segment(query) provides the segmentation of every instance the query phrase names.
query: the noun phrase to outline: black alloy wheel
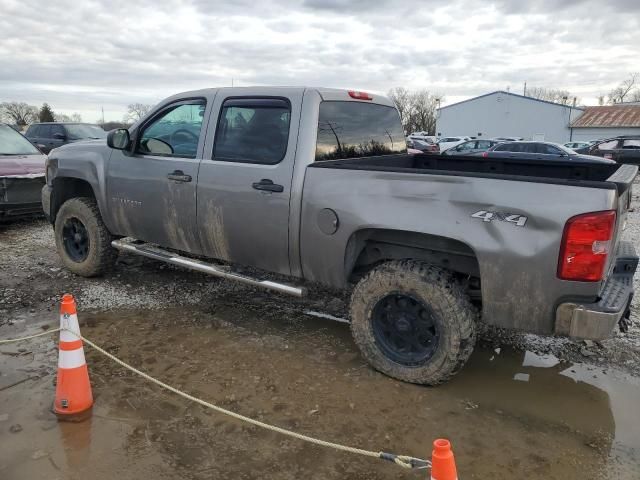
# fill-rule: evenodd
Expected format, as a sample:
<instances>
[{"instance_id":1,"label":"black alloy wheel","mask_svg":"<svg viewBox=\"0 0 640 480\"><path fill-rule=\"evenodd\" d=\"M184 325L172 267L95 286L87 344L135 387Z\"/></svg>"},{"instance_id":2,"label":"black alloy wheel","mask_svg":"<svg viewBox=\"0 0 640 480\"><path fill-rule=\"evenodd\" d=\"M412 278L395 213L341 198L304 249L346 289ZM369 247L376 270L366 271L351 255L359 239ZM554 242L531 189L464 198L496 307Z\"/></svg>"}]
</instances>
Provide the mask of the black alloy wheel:
<instances>
[{"instance_id":1,"label":"black alloy wheel","mask_svg":"<svg viewBox=\"0 0 640 480\"><path fill-rule=\"evenodd\" d=\"M440 332L432 310L429 306L411 296L400 293L392 293L379 300L372 312L372 327L375 340L379 347L389 359L402 365L409 366L415 366L420 365L429 360L437 350L440 337Z\"/></svg>"}]
</instances>

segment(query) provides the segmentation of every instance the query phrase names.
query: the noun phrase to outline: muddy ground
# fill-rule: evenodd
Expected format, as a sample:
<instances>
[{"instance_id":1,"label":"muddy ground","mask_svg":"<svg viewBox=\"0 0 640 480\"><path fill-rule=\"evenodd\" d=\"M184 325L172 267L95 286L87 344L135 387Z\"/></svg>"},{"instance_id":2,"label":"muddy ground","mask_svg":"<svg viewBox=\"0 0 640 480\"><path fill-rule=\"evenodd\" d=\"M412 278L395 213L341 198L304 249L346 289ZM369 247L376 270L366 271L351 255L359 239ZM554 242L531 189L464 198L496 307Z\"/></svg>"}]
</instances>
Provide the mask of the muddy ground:
<instances>
[{"instance_id":1,"label":"muddy ground","mask_svg":"<svg viewBox=\"0 0 640 480\"><path fill-rule=\"evenodd\" d=\"M346 295L313 287L307 300L292 299L123 254L115 271L101 279L82 279L63 271L54 249L51 228L41 219L0 225L0 338L9 338L57 326L58 297L66 291L77 295L83 334L116 355L164 381L221 406L298 432L365 448L427 457L432 439L443 435L453 441L461 478L600 479L640 478L640 335L638 298L633 304L634 325L629 333L594 344L483 328L479 345L466 369L447 385L431 388L400 383L371 370L356 351L346 324L308 315L309 310L346 318ZM50 412L57 353L54 338L42 337L27 343L0 347L0 479L136 478L315 478L338 479L427 478L425 472L407 472L391 464L310 445L231 420L165 392L117 366L90 348L86 348L96 403L91 420L80 424L59 424ZM640 243L640 210L636 196L625 237Z\"/></svg>"}]
</instances>

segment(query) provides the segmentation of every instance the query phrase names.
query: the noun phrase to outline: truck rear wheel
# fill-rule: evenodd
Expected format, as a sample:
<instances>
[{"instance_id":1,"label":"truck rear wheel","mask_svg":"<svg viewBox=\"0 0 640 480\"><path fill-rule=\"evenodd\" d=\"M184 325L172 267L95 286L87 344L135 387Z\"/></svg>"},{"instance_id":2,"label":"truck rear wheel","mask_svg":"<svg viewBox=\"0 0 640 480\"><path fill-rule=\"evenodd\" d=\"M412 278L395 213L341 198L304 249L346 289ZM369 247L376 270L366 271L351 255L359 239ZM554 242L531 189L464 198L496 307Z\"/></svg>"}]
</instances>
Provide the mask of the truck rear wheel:
<instances>
[{"instance_id":1,"label":"truck rear wheel","mask_svg":"<svg viewBox=\"0 0 640 480\"><path fill-rule=\"evenodd\" d=\"M65 267L74 273L86 277L99 276L112 267L117 259L118 251L111 246L112 236L104 224L97 205L94 199L86 197L78 197L66 201L59 210L56 216L54 231L57 250Z\"/></svg>"},{"instance_id":2,"label":"truck rear wheel","mask_svg":"<svg viewBox=\"0 0 640 480\"><path fill-rule=\"evenodd\" d=\"M387 262L369 272L355 287L351 301L351 329L355 342L368 362L376 369L396 379L419 384L436 385L447 381L466 363L475 345L477 312L466 295L448 271L419 261L404 260Z\"/></svg>"}]
</instances>

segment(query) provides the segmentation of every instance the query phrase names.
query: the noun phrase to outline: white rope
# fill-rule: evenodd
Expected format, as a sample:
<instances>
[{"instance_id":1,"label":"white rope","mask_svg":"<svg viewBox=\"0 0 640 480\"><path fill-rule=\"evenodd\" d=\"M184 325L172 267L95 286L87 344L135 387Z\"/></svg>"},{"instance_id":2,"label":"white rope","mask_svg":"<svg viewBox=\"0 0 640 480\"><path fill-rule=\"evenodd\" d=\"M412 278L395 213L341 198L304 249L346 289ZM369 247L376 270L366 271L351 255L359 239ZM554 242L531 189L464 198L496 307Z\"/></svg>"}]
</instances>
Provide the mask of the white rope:
<instances>
[{"instance_id":1,"label":"white rope","mask_svg":"<svg viewBox=\"0 0 640 480\"><path fill-rule=\"evenodd\" d=\"M47 335L58 332L62 329L58 328L49 330L36 334L19 338L7 339L0 339L0 344L5 344L21 342L42 336Z\"/></svg>"}]
</instances>

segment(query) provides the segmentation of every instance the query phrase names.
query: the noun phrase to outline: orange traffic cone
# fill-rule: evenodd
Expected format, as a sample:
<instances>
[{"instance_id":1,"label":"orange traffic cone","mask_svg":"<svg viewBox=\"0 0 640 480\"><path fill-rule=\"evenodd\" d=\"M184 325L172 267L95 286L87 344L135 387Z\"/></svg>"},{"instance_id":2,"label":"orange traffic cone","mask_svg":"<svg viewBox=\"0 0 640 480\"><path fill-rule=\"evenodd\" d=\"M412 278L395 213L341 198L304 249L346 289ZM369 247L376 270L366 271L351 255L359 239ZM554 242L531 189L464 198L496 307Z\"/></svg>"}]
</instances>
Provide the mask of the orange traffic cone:
<instances>
[{"instance_id":1,"label":"orange traffic cone","mask_svg":"<svg viewBox=\"0 0 640 480\"><path fill-rule=\"evenodd\" d=\"M84 354L82 341L79 337L80 333L75 301L72 295L65 294L62 300L60 314L60 325L62 329L60 332L59 354L56 391L54 405L54 411L59 419L72 420L84 419L84 413L88 413L93 404L93 397L86 363Z\"/></svg>"},{"instance_id":2,"label":"orange traffic cone","mask_svg":"<svg viewBox=\"0 0 640 480\"><path fill-rule=\"evenodd\" d=\"M451 449L451 445L449 441L445 439L436 439L433 444L434 448L432 454L431 479L434 480L457 480L457 472L453 453Z\"/></svg>"}]
</instances>

